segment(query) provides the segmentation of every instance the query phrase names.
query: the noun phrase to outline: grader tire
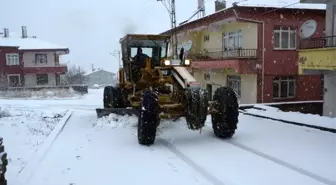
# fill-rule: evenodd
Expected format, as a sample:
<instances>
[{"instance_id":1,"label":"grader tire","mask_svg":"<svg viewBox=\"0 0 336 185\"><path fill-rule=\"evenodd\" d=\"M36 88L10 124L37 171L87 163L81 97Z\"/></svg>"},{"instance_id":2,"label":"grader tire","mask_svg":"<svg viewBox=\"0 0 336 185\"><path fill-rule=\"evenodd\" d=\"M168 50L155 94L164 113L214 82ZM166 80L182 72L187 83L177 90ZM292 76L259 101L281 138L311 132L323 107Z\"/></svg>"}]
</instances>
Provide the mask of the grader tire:
<instances>
[{"instance_id":1,"label":"grader tire","mask_svg":"<svg viewBox=\"0 0 336 185\"><path fill-rule=\"evenodd\" d=\"M123 102L121 94L121 92L120 88L117 87L117 88L110 86L106 86L104 89L104 96L103 98L104 108L123 108Z\"/></svg>"},{"instance_id":2,"label":"grader tire","mask_svg":"<svg viewBox=\"0 0 336 185\"><path fill-rule=\"evenodd\" d=\"M214 132L215 135L220 138L230 138L235 134L235 130L237 129L238 118L239 114L239 110L238 99L233 89L228 87L219 87L215 92L213 99L218 102L218 103L215 107L218 112L212 114L212 125Z\"/></svg>"},{"instance_id":3,"label":"grader tire","mask_svg":"<svg viewBox=\"0 0 336 185\"><path fill-rule=\"evenodd\" d=\"M186 97L185 110L185 115L187 123L189 129L193 130L197 130L202 128L203 127L204 127L207 115L208 104L207 91L203 89L186 89L186 94L185 92Z\"/></svg>"},{"instance_id":4,"label":"grader tire","mask_svg":"<svg viewBox=\"0 0 336 185\"><path fill-rule=\"evenodd\" d=\"M159 108L158 99L157 95L150 91L146 91L145 93L144 91L142 102L140 108L140 113L138 123L138 140L139 144L144 145L150 145L154 144L156 135L157 126L159 125L160 119L158 114L159 112Z\"/></svg>"}]
</instances>

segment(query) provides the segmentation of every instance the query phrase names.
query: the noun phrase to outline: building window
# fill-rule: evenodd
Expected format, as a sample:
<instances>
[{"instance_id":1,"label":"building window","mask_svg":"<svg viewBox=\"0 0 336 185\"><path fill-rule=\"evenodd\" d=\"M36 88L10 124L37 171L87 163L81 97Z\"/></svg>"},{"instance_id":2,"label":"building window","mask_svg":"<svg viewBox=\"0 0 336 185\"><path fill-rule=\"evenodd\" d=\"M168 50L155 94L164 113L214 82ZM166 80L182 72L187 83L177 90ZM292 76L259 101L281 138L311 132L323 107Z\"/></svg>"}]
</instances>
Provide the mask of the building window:
<instances>
[{"instance_id":1,"label":"building window","mask_svg":"<svg viewBox=\"0 0 336 185\"><path fill-rule=\"evenodd\" d=\"M35 54L35 63L38 64L47 64L47 54Z\"/></svg>"},{"instance_id":2,"label":"building window","mask_svg":"<svg viewBox=\"0 0 336 185\"><path fill-rule=\"evenodd\" d=\"M13 65L19 65L19 54L17 53L10 53L6 54L6 65L10 66Z\"/></svg>"},{"instance_id":3,"label":"building window","mask_svg":"<svg viewBox=\"0 0 336 185\"><path fill-rule=\"evenodd\" d=\"M210 36L209 35L205 35L204 38L204 42L209 42L210 38Z\"/></svg>"},{"instance_id":4,"label":"building window","mask_svg":"<svg viewBox=\"0 0 336 185\"><path fill-rule=\"evenodd\" d=\"M238 97L241 97L241 77L239 76L227 76L227 83L228 87L232 88L236 93Z\"/></svg>"},{"instance_id":5,"label":"building window","mask_svg":"<svg viewBox=\"0 0 336 185\"><path fill-rule=\"evenodd\" d=\"M290 27L280 26L276 26L274 29L274 48L277 49L296 49L296 31L294 28Z\"/></svg>"},{"instance_id":6,"label":"building window","mask_svg":"<svg viewBox=\"0 0 336 185\"><path fill-rule=\"evenodd\" d=\"M209 81L210 79L210 73L206 72L204 74L204 80L205 80Z\"/></svg>"},{"instance_id":7,"label":"building window","mask_svg":"<svg viewBox=\"0 0 336 185\"><path fill-rule=\"evenodd\" d=\"M7 75L8 85L11 87L16 87L20 85L20 75L18 74L9 74Z\"/></svg>"},{"instance_id":8,"label":"building window","mask_svg":"<svg viewBox=\"0 0 336 185\"><path fill-rule=\"evenodd\" d=\"M223 35L223 50L227 51L228 50L241 49L242 47L242 41L243 37L242 30L239 30L237 31L225 33Z\"/></svg>"},{"instance_id":9,"label":"building window","mask_svg":"<svg viewBox=\"0 0 336 185\"><path fill-rule=\"evenodd\" d=\"M36 74L36 84L39 85L47 85L48 83L48 74Z\"/></svg>"},{"instance_id":10,"label":"building window","mask_svg":"<svg viewBox=\"0 0 336 185\"><path fill-rule=\"evenodd\" d=\"M275 77L273 80L273 98L276 99L293 98L295 97L296 89L296 81L294 77Z\"/></svg>"}]
</instances>

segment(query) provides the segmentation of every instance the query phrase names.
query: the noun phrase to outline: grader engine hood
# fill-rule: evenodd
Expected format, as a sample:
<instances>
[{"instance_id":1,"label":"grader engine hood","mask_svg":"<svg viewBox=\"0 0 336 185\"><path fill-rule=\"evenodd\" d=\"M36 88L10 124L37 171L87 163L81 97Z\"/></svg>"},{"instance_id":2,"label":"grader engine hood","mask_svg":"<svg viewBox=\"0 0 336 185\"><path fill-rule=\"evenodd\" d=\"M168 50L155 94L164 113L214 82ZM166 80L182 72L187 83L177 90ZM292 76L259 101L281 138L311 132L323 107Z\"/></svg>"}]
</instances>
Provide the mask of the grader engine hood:
<instances>
[{"instance_id":1,"label":"grader engine hood","mask_svg":"<svg viewBox=\"0 0 336 185\"><path fill-rule=\"evenodd\" d=\"M174 77L179 83L183 88L190 87L199 87L202 85L196 81L196 80L189 72L185 67L179 66L175 66L173 67L174 71L172 73Z\"/></svg>"}]
</instances>

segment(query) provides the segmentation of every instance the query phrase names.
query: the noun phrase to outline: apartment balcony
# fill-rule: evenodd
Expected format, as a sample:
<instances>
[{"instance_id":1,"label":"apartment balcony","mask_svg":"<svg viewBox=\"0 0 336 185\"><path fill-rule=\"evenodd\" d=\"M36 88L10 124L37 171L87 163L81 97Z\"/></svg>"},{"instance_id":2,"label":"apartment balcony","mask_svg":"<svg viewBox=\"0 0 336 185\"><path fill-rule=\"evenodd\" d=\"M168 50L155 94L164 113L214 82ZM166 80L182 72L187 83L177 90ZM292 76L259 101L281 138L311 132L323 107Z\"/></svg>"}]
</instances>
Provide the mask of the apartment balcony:
<instances>
[{"instance_id":1,"label":"apartment balcony","mask_svg":"<svg viewBox=\"0 0 336 185\"><path fill-rule=\"evenodd\" d=\"M207 69L211 68L212 69L216 68L223 69L234 69L237 73L246 74L252 74L256 73L258 69L256 68L257 64L258 54L258 49L235 49L231 50L219 51L221 50L213 51L206 51L198 53L188 53L187 59L188 58L192 60L192 67L194 68Z\"/></svg>"},{"instance_id":2,"label":"apartment balcony","mask_svg":"<svg viewBox=\"0 0 336 185\"><path fill-rule=\"evenodd\" d=\"M329 36L327 37L323 37L315 38L300 40L299 51L299 74L305 74L317 72L318 73L322 73L325 71L336 70L336 36Z\"/></svg>"},{"instance_id":3,"label":"apartment balcony","mask_svg":"<svg viewBox=\"0 0 336 185\"><path fill-rule=\"evenodd\" d=\"M24 67L23 69L24 73L43 74L48 73L55 73L62 74L67 72L67 66L65 65L56 65L58 66L42 67Z\"/></svg>"},{"instance_id":4,"label":"apartment balcony","mask_svg":"<svg viewBox=\"0 0 336 185\"><path fill-rule=\"evenodd\" d=\"M192 59L194 61L201 61L216 60L235 59L257 59L257 49L236 49L232 50L228 50L222 51L223 50L211 51L205 51L198 53L188 53L188 58Z\"/></svg>"}]
</instances>

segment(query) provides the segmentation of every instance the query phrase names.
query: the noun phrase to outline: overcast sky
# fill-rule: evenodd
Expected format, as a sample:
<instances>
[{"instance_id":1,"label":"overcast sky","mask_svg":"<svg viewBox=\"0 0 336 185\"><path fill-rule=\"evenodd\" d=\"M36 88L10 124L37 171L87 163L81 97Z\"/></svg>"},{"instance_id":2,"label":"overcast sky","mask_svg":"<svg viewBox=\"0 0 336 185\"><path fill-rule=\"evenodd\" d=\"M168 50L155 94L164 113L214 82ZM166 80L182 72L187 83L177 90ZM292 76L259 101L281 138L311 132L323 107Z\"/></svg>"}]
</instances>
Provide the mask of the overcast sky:
<instances>
[{"instance_id":1,"label":"overcast sky","mask_svg":"<svg viewBox=\"0 0 336 185\"><path fill-rule=\"evenodd\" d=\"M28 36L36 36L41 39L70 48L70 55L66 58L73 64L79 64L87 71L91 70L91 64L94 64L95 68L103 68L110 71L117 71L118 63L116 59L108 53L116 50L120 50L119 39L125 34L130 32L139 33L160 33L170 28L170 22L168 13L162 4L156 0L56 0L2 0L0 8L0 24L2 28L9 28L11 32L16 32L20 33L21 25L27 26ZM190 17L196 9L198 0L176 0L177 18L178 22L184 21ZM205 0L206 12L207 15L214 12L214 0ZM273 2L277 2L280 0L253 0L262 3ZM297 0L281 0L290 3L299 1ZM229 7L235 1L229 0L227 2Z\"/></svg>"}]
</instances>

